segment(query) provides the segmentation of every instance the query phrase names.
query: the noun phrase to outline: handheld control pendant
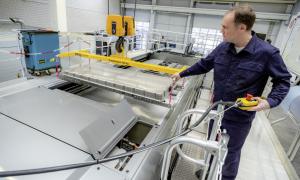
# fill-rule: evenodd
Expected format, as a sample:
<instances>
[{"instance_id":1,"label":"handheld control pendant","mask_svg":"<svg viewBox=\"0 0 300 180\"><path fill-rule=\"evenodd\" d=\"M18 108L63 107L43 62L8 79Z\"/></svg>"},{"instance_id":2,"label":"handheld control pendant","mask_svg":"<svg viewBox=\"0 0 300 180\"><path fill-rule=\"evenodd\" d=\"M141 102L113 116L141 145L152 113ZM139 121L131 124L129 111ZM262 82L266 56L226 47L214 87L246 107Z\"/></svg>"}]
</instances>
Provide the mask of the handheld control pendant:
<instances>
[{"instance_id":1,"label":"handheld control pendant","mask_svg":"<svg viewBox=\"0 0 300 180\"><path fill-rule=\"evenodd\" d=\"M254 99L253 100L253 95L249 94L246 94L248 95L244 98L238 98L237 101L239 104L239 106L238 107L243 110L248 110L252 108L253 107L258 105L258 101Z\"/></svg>"}]
</instances>

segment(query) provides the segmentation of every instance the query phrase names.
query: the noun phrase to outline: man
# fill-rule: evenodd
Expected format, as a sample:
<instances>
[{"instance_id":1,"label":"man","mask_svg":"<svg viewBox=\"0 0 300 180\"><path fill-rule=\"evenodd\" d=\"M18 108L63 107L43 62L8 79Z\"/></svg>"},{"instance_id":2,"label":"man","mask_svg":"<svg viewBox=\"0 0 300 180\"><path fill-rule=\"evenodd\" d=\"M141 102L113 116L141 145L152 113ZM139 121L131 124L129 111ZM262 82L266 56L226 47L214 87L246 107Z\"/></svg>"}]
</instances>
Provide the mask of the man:
<instances>
[{"instance_id":1,"label":"man","mask_svg":"<svg viewBox=\"0 0 300 180\"><path fill-rule=\"evenodd\" d=\"M234 180L237 174L239 165L241 150L247 136L250 130L252 121L255 116L255 111L259 111L277 106L283 99L289 91L290 84L289 80L291 76L288 71L281 57L278 49L267 43L259 39L251 29L252 29L256 17L254 12L250 6L237 6L228 11L223 18L221 31L224 39L224 41L217 47L205 58L201 60L181 73L175 74L172 77L175 82L183 77L206 73L214 68L214 88L213 101L236 101L236 98L243 97L247 94L252 94L258 102L257 106L252 108L248 111L244 111L237 108L233 108L225 112L222 122L222 128L227 130L230 137L228 145L228 153L223 167L222 176L222 180ZM272 78L273 85L272 90L266 99L260 98L269 77Z\"/></svg>"}]
</instances>

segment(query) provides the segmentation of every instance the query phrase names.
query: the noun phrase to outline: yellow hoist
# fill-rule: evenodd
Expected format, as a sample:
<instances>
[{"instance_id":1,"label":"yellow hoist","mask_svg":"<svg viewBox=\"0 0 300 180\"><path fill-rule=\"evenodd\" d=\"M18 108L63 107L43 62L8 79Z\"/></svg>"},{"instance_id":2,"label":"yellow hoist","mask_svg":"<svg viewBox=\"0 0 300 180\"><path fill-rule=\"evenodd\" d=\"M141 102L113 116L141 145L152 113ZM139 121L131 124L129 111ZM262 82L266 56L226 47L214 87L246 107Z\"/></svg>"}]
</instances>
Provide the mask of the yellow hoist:
<instances>
[{"instance_id":1,"label":"yellow hoist","mask_svg":"<svg viewBox=\"0 0 300 180\"><path fill-rule=\"evenodd\" d=\"M75 56L78 56L101 61L107 61L118 65L122 65L136 67L142 69L151 70L165 73L170 74L174 74L183 71L188 67L184 66L181 68L172 68L159 65L149 64L135 61L131 59L126 57L124 53L124 36L135 36L135 22L133 17L131 16L112 15L108 15L107 18L106 30L107 34L114 36L118 36L119 37L116 43L116 49L119 54L117 55L105 56L101 55L91 54L85 50L73 51L69 52L61 53L57 56L60 58Z\"/></svg>"},{"instance_id":2,"label":"yellow hoist","mask_svg":"<svg viewBox=\"0 0 300 180\"><path fill-rule=\"evenodd\" d=\"M134 18L131 16L112 15L108 15L107 18L106 30L107 34L114 36L118 36L119 38L116 43L116 49L118 53L122 53L124 50L124 36L134 36L135 34L135 27Z\"/></svg>"}]
</instances>

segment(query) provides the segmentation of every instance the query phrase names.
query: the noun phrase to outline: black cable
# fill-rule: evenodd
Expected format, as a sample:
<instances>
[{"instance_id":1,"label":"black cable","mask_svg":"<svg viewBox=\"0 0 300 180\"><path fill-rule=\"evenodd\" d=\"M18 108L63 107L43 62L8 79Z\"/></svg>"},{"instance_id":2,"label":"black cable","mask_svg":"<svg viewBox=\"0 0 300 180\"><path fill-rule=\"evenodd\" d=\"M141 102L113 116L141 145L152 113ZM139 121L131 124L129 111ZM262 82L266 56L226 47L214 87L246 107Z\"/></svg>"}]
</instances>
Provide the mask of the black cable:
<instances>
[{"instance_id":1,"label":"black cable","mask_svg":"<svg viewBox=\"0 0 300 180\"><path fill-rule=\"evenodd\" d=\"M66 165L43 168L35 169L26 170L10 171L5 171L1 172L0 177L21 176L24 175L31 175L45 173L60 171L64 170L68 170L72 169L85 167L94 165L98 164L98 160L94 160L89 162L81 163Z\"/></svg>"},{"instance_id":2,"label":"black cable","mask_svg":"<svg viewBox=\"0 0 300 180\"><path fill-rule=\"evenodd\" d=\"M116 42L115 47L118 53L121 53L123 50L124 37L121 36L121 38L120 36Z\"/></svg>"},{"instance_id":3,"label":"black cable","mask_svg":"<svg viewBox=\"0 0 300 180\"><path fill-rule=\"evenodd\" d=\"M189 128L191 129L196 127L204 120L211 110L213 110L217 105L221 104L227 106L225 105L230 106L231 106L237 103L235 102L228 102L222 101L218 101L214 103L210 106L209 107L203 114L198 121L197 121Z\"/></svg>"},{"instance_id":4,"label":"black cable","mask_svg":"<svg viewBox=\"0 0 300 180\"><path fill-rule=\"evenodd\" d=\"M110 10L109 3L110 0L107 0L108 6L107 12L109 13L107 13L109 16L110 13L109 8Z\"/></svg>"},{"instance_id":5,"label":"black cable","mask_svg":"<svg viewBox=\"0 0 300 180\"><path fill-rule=\"evenodd\" d=\"M134 5L135 3L134 10L134 15L133 19L135 20L136 5L137 3L136 4L136 0L135 0Z\"/></svg>"},{"instance_id":6,"label":"black cable","mask_svg":"<svg viewBox=\"0 0 300 180\"><path fill-rule=\"evenodd\" d=\"M125 14L125 8L126 0L124 0L123 3L123 8L122 15L124 18Z\"/></svg>"},{"instance_id":7,"label":"black cable","mask_svg":"<svg viewBox=\"0 0 300 180\"><path fill-rule=\"evenodd\" d=\"M95 160L87 162L74 164L65 165L49 167L45 168L31 169L26 170L8 171L4 171L0 172L0 177L18 176L25 175L29 175L45 173L72 169L90 166L94 165L111 161L129 156L160 146L169 142L178 137L185 135L190 132L192 131L192 129L201 123L209 113L210 111L220 104L225 105L232 105L236 102L227 102L219 101L214 103L206 110L198 121L188 129L181 133L171 137L172 138L165 139L142 147L132 151L109 157L99 160ZM19 122L21 121L16 120Z\"/></svg>"},{"instance_id":8,"label":"black cable","mask_svg":"<svg viewBox=\"0 0 300 180\"><path fill-rule=\"evenodd\" d=\"M129 156L157 147L167 143L178 137L186 134L192 131L189 129L179 134L168 139L162 140L158 142L142 147L132 151L113 156L99 160L95 160L87 162L74 164L65 165L49 167L45 168L31 169L26 170L8 171L4 171L0 172L0 177L19 176L25 175L29 175L45 173L72 169L90 166L111 161Z\"/></svg>"},{"instance_id":9,"label":"black cable","mask_svg":"<svg viewBox=\"0 0 300 180\"><path fill-rule=\"evenodd\" d=\"M125 27L124 17L125 15L125 8L126 0L124 0L124 4L123 2L124 6L123 4L122 18L122 27Z\"/></svg>"}]
</instances>

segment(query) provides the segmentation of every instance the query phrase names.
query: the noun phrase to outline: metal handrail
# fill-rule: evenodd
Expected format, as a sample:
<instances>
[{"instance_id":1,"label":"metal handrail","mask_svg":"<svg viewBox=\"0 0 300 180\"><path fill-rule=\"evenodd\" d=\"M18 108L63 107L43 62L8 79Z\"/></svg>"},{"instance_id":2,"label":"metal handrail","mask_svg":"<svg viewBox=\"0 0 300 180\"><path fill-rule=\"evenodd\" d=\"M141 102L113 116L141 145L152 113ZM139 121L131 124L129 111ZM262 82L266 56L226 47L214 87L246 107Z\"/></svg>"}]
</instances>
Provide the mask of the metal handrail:
<instances>
[{"instance_id":1,"label":"metal handrail","mask_svg":"<svg viewBox=\"0 0 300 180\"><path fill-rule=\"evenodd\" d=\"M200 147L206 149L204 150L212 154L221 161L220 164L221 166L224 161L227 154L227 145L229 138L228 136L224 136L224 137L221 142L212 141L208 140L208 141L196 139L191 137L183 136L177 138L170 142L170 144L167 148L164 155L162 169L161 176L161 180L167 180L168 175L168 171L170 164L171 156L173 151L175 147L184 144L193 144ZM197 160L192 159L194 160L191 161L201 166L206 166L205 161L201 159ZM211 168L214 169L216 168Z\"/></svg>"},{"instance_id":2,"label":"metal handrail","mask_svg":"<svg viewBox=\"0 0 300 180\"><path fill-rule=\"evenodd\" d=\"M179 134L182 132L182 127L185 121L186 121L186 117L193 114L198 114L202 115L204 114L206 110L202 109L190 109L184 112L179 116L176 128L176 133ZM217 115L217 111L213 110L211 111L210 111L208 115L207 114L206 118L209 117L215 117Z\"/></svg>"},{"instance_id":3,"label":"metal handrail","mask_svg":"<svg viewBox=\"0 0 300 180\"><path fill-rule=\"evenodd\" d=\"M176 131L177 134L179 134L181 133L183 129L182 129L184 124L187 119L185 118L188 117L190 115L194 114L198 114L203 115L206 110L200 109L190 109L181 114L179 118L178 117L179 121L177 124ZM177 146L176 147L177 153L182 157L188 161L195 162L193 163L199 164L204 166L208 163L204 163L208 161L205 160L202 160L200 161L190 157L184 153L181 149L179 145ZM213 110L206 116L206 118L210 117L210 118L218 116L217 115L217 111Z\"/></svg>"},{"instance_id":4,"label":"metal handrail","mask_svg":"<svg viewBox=\"0 0 300 180\"><path fill-rule=\"evenodd\" d=\"M218 165L220 169L223 163L227 154L227 144L229 140L229 136L223 132L221 138L219 142L215 141L216 137L213 137L208 140L199 140L192 138L185 139L181 137L177 138L178 140L174 139L167 148L164 158L164 162L168 164L163 164L162 168L163 168L161 176L162 180L166 177L168 173L166 172L169 166L170 161L169 153L172 153L173 149L176 147L177 152L182 158L186 160L197 164L203 167L207 170L207 167L210 159L210 155L214 155L217 156L212 165L211 171L216 171L217 166L217 162L222 163ZM183 129L184 124L188 116L195 114L200 114L201 118L194 124L190 128L192 129L200 125L203 121L209 117L213 119L217 118L222 118L223 114L226 110L224 112L224 105L228 104L228 102L220 102L213 105L220 104L216 112L211 106L209 110L197 109L191 109L184 112L177 118L176 125L176 133L177 135L181 133ZM194 144L201 147L205 149L205 153L207 154L204 159L195 159L187 155L181 150L180 145L185 143L189 143ZM218 154L212 152L210 148L212 146L218 146ZM217 176L215 172L208 174L211 177ZM218 122L214 122L214 126L218 125ZM214 127L213 126L212 131L213 131ZM215 132L210 132L213 134Z\"/></svg>"}]
</instances>

